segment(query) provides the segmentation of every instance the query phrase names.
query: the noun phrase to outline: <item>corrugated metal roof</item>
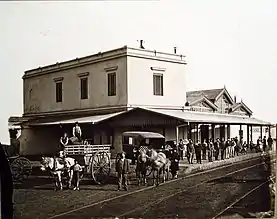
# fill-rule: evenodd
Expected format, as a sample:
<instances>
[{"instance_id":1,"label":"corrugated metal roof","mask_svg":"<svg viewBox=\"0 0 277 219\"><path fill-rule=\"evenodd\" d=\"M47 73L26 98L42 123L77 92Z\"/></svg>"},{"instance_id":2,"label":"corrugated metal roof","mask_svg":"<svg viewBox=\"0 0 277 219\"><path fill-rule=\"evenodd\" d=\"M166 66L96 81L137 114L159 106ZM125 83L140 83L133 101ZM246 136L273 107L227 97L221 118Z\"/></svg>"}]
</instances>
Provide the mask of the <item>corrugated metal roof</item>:
<instances>
[{"instance_id":1,"label":"corrugated metal roof","mask_svg":"<svg viewBox=\"0 0 277 219\"><path fill-rule=\"evenodd\" d=\"M110 118L116 116L125 112L126 111L122 111L122 112L113 113L109 114L99 115L84 117L72 119L65 120L61 120L52 122L36 122L29 124L32 126L37 126L50 125L67 124L74 124L75 122L82 123L90 123L94 124L99 122Z\"/></svg>"},{"instance_id":2,"label":"corrugated metal roof","mask_svg":"<svg viewBox=\"0 0 277 219\"><path fill-rule=\"evenodd\" d=\"M213 100L225 89L223 88L219 89L216 89L204 90L190 91L186 93L187 97L187 99L189 99L191 101L198 99L202 96L204 96L211 100Z\"/></svg>"},{"instance_id":3,"label":"corrugated metal roof","mask_svg":"<svg viewBox=\"0 0 277 219\"><path fill-rule=\"evenodd\" d=\"M152 132L135 131L126 131L128 132L124 132L123 135L124 136L136 137L149 138L165 138L164 136L158 133Z\"/></svg>"},{"instance_id":4,"label":"corrugated metal roof","mask_svg":"<svg viewBox=\"0 0 277 219\"><path fill-rule=\"evenodd\" d=\"M254 118L242 116L224 114L214 113L194 112L189 111L173 110L148 109L146 109L146 110L173 117L177 119L184 120L182 121L189 122L209 123L224 124L240 124L259 125L270 125L270 123Z\"/></svg>"}]
</instances>

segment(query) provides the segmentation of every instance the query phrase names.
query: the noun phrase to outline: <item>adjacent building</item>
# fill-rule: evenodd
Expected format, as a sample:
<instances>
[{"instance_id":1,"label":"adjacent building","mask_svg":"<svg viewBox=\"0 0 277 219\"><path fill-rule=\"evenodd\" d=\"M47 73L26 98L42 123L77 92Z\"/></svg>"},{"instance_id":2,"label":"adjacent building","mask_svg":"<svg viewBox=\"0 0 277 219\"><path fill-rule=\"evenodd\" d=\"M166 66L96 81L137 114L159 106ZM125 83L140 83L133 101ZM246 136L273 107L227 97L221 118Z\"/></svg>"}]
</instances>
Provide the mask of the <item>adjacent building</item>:
<instances>
[{"instance_id":1,"label":"adjacent building","mask_svg":"<svg viewBox=\"0 0 277 219\"><path fill-rule=\"evenodd\" d=\"M221 89L194 91L187 91L185 55L172 54L125 46L118 49L99 53L89 56L59 63L26 71L23 77L23 87L24 111L22 117L13 117L9 119L11 138L15 140L16 130L21 129L20 142L20 152L24 155L46 154L55 151L59 143L59 139L63 132L68 132L70 136L75 121L80 122L84 136L92 144L110 144L114 153L122 150L122 144L129 141L121 137L124 131L136 130L153 131L163 134L167 140L177 140L181 138L191 138L195 140L200 140L219 137L223 138L232 137L240 135L246 141L253 140L253 133L252 126L258 127L262 131L261 126L268 126L271 124L252 118L252 111L242 102L238 103L231 96L225 87Z\"/></svg>"}]
</instances>

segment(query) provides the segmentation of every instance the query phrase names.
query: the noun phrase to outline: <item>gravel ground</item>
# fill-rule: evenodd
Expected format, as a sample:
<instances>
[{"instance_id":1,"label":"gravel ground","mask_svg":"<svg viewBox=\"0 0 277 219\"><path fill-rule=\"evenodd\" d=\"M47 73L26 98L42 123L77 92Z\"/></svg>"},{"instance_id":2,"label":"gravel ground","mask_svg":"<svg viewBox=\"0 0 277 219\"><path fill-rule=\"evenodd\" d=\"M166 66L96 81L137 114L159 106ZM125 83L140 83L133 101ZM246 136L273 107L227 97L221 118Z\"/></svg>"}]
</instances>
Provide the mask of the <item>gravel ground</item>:
<instances>
[{"instance_id":1,"label":"gravel ground","mask_svg":"<svg viewBox=\"0 0 277 219\"><path fill-rule=\"evenodd\" d=\"M242 163L229 166L203 174L192 176L165 184L158 187L149 187L147 190L118 198L101 204L97 204L91 207L85 208L60 217L61 218L84 218L118 216L125 216L162 217L200 218L208 218L214 215L221 210L238 197L250 190L266 179L264 164L241 172L235 173L230 177L222 177L227 173L245 168L263 162L258 157L258 159ZM115 191L115 185L96 186L87 182L81 186L81 191L66 190L58 192L54 192L51 180L47 179L33 179L23 185L17 185L17 189L15 190L16 218L30 219L37 218L45 218L85 206L99 202L108 198L114 198L127 193L119 192ZM132 181L129 191L130 193L137 190L138 186L134 185L136 181ZM221 178L220 180L210 181L216 177ZM204 184L196 186L199 182Z\"/></svg>"}]
</instances>

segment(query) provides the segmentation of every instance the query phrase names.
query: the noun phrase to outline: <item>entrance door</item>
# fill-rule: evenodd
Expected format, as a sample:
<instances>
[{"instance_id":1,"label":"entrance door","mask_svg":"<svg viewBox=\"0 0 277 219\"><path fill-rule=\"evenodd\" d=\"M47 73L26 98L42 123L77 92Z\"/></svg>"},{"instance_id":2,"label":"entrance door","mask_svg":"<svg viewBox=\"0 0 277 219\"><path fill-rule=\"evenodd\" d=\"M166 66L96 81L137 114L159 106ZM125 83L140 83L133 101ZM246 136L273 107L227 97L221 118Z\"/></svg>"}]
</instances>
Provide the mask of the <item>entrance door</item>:
<instances>
[{"instance_id":1,"label":"entrance door","mask_svg":"<svg viewBox=\"0 0 277 219\"><path fill-rule=\"evenodd\" d=\"M205 138L207 142L209 139L209 126L207 125L201 125L200 130L201 134L200 132L201 140L202 144L204 140Z\"/></svg>"}]
</instances>

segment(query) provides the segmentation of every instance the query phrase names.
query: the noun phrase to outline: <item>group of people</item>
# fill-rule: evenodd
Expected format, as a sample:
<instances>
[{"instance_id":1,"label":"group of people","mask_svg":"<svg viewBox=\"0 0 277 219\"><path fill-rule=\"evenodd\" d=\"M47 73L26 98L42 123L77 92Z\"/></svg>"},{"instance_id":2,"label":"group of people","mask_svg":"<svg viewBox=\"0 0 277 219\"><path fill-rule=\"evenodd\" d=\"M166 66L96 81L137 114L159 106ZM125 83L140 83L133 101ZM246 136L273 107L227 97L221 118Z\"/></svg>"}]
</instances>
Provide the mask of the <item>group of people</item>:
<instances>
[{"instance_id":1,"label":"group of people","mask_svg":"<svg viewBox=\"0 0 277 219\"><path fill-rule=\"evenodd\" d=\"M210 162L221 159L222 160L237 156L241 153L247 153L248 147L252 152L254 149L258 152L265 152L266 148L272 149L273 141L271 136L268 137L268 140L264 135L264 138L259 137L255 146L251 141L249 145L245 142L247 141L239 140L238 141L238 137L233 138L229 138L225 141L224 139L220 140L218 137L214 142L213 139L204 139L202 143L198 140L194 143L192 139L186 140L180 139L178 144L174 143L173 150L177 151L179 158L173 160L182 160L186 157L189 163L189 164L193 164L194 158L196 158L196 163L201 164L203 160L208 160Z\"/></svg>"}]
</instances>

